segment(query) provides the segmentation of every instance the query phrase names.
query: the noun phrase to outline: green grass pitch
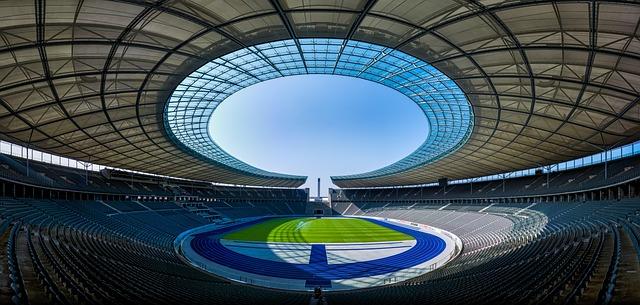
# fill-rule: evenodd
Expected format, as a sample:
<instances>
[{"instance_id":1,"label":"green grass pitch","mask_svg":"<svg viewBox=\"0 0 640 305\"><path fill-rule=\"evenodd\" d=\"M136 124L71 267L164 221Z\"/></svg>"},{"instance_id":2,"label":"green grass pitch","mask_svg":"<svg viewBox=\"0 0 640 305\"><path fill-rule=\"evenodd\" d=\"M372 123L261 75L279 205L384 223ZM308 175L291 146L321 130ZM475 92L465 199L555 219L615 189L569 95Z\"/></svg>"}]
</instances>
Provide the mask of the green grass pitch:
<instances>
[{"instance_id":1,"label":"green grass pitch","mask_svg":"<svg viewBox=\"0 0 640 305\"><path fill-rule=\"evenodd\" d=\"M223 239L245 241L268 242L319 243L340 243L393 241L414 240L411 236L376 224L363 219L351 218L321 218L319 219L306 217L300 218L280 218L267 220L249 227L228 233L222 237Z\"/></svg>"}]
</instances>

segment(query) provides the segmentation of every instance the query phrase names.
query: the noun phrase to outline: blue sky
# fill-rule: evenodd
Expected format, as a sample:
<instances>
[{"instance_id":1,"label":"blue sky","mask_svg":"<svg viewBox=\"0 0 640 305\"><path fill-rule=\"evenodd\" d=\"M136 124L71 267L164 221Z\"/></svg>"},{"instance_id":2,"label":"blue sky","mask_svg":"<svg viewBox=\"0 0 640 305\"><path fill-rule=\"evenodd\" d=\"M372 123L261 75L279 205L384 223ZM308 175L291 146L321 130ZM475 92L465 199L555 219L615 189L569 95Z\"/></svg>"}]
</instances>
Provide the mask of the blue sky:
<instances>
[{"instance_id":1,"label":"blue sky","mask_svg":"<svg viewBox=\"0 0 640 305\"><path fill-rule=\"evenodd\" d=\"M322 180L321 195L326 196L328 187L332 187L329 176L361 173L379 168L397 161L415 150L425 140L428 133L427 119L415 103L397 91L376 83L356 78L331 75L301 75L273 79L246 88L230 96L214 111L210 127L210 133L219 146L235 157L249 164L265 170L283 173L310 176L303 187L310 187L312 196L316 195L316 181L319 176Z\"/></svg>"}]
</instances>

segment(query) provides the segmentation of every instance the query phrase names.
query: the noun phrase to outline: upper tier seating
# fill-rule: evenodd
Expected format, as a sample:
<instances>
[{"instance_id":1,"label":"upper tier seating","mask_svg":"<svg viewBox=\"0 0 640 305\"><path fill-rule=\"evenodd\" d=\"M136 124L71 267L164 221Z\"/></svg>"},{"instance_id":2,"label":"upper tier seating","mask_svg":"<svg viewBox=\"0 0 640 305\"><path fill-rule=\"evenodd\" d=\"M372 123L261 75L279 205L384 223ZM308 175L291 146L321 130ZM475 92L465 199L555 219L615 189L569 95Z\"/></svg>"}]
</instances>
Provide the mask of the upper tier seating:
<instances>
[{"instance_id":1,"label":"upper tier seating","mask_svg":"<svg viewBox=\"0 0 640 305\"><path fill-rule=\"evenodd\" d=\"M15 157L0 153L0 179L47 188L53 188L74 191L120 194L147 197L165 197L172 196L195 197L224 199L230 202L237 201L265 202L270 201L283 201L297 203L306 202L308 197L307 191L302 189L280 188L259 188L224 186L219 186L204 182L187 181L112 170L104 170L100 172L89 171L56 165Z\"/></svg>"},{"instance_id":2,"label":"upper tier seating","mask_svg":"<svg viewBox=\"0 0 640 305\"><path fill-rule=\"evenodd\" d=\"M640 176L640 157L629 157L608 162L607 167L607 176L605 180L605 164L600 164L569 170L537 175L489 181L459 184L451 184L445 187L436 186L369 189L331 189L330 194L332 202L380 202L387 205L390 201L398 201L434 199L498 198L505 197L545 195L581 191L624 182Z\"/></svg>"}]
</instances>

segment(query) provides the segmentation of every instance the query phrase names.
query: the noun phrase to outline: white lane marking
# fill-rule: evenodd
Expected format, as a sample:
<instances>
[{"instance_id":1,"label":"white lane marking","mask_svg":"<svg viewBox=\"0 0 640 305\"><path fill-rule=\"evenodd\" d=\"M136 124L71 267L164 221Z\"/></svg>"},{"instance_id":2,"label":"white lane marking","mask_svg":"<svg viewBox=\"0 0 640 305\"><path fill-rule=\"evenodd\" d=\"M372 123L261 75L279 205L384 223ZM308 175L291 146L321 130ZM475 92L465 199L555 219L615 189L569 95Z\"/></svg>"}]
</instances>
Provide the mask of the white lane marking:
<instances>
[{"instance_id":1,"label":"white lane marking","mask_svg":"<svg viewBox=\"0 0 640 305\"><path fill-rule=\"evenodd\" d=\"M490 204L490 205L478 211L478 212L482 212L495 205L496 204Z\"/></svg>"},{"instance_id":2,"label":"white lane marking","mask_svg":"<svg viewBox=\"0 0 640 305\"><path fill-rule=\"evenodd\" d=\"M439 211L444 209L453 203L450 203L446 205L441 207L441 208L438 209Z\"/></svg>"},{"instance_id":3,"label":"white lane marking","mask_svg":"<svg viewBox=\"0 0 640 305\"><path fill-rule=\"evenodd\" d=\"M522 212L538 204L536 203L538 202L534 203L520 210L513 214L513 215L517 215Z\"/></svg>"}]
</instances>

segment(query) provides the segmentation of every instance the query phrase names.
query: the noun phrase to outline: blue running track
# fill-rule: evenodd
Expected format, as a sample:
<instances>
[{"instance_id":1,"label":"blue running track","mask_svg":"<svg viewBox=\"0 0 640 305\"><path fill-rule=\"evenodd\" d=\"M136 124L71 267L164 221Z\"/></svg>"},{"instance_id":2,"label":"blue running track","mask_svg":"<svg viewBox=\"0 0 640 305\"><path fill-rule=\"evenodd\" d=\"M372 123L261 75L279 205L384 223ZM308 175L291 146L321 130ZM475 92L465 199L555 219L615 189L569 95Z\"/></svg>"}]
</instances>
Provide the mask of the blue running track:
<instances>
[{"instance_id":1,"label":"blue running track","mask_svg":"<svg viewBox=\"0 0 640 305\"><path fill-rule=\"evenodd\" d=\"M434 235L382 221L371 219L367 220L382 226L402 232L414 237L416 241L416 245L404 252L383 258L368 261L340 264L328 264L325 245L319 244L313 244L311 250L310 264L303 264L280 262L252 257L235 252L222 245L220 241L220 235L232 230L252 225L266 219L260 219L254 221L210 231L194 235L190 245L197 254L217 264L248 273L281 278L305 280L309 287L330 285L330 280L338 280L374 276L398 271L412 267L434 258L444 251L446 244L444 240Z\"/></svg>"}]
</instances>

